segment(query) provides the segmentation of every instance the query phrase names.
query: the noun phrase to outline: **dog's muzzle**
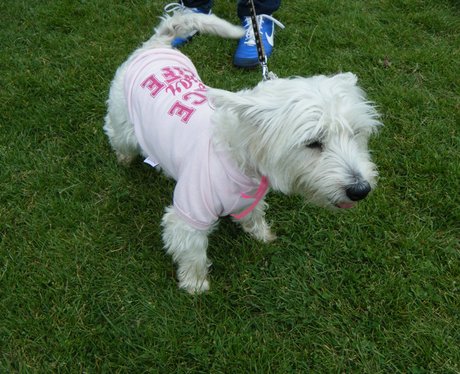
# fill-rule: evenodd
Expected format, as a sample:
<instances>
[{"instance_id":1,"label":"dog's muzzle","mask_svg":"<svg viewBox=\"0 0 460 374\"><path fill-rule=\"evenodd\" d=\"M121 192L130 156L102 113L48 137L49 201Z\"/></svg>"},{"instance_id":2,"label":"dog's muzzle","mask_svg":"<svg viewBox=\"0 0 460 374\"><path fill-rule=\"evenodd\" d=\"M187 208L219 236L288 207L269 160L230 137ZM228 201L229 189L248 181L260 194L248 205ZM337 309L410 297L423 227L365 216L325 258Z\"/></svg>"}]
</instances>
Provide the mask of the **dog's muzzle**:
<instances>
[{"instance_id":1,"label":"dog's muzzle","mask_svg":"<svg viewBox=\"0 0 460 374\"><path fill-rule=\"evenodd\" d=\"M370 185L367 181L360 181L356 183L351 185L346 188L346 194L349 199L353 201L358 201L364 199L368 194L371 190L371 186Z\"/></svg>"}]
</instances>

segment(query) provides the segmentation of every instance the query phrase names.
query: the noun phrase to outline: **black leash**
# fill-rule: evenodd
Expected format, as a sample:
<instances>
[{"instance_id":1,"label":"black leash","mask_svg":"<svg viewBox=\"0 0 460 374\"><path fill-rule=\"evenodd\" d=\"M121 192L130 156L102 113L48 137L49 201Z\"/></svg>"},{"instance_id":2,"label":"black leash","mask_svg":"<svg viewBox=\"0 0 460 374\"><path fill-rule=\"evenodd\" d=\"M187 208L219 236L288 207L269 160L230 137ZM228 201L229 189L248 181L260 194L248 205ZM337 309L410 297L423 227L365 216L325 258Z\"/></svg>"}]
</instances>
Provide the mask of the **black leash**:
<instances>
[{"instance_id":1,"label":"black leash","mask_svg":"<svg viewBox=\"0 0 460 374\"><path fill-rule=\"evenodd\" d=\"M268 71L267 61L267 57L266 57L262 41L259 30L259 26L257 20L255 6L253 0L248 0L248 5L250 9L250 15L257 49L258 57L259 62L262 68L262 72L263 80L270 80L278 78L275 73Z\"/></svg>"}]
</instances>

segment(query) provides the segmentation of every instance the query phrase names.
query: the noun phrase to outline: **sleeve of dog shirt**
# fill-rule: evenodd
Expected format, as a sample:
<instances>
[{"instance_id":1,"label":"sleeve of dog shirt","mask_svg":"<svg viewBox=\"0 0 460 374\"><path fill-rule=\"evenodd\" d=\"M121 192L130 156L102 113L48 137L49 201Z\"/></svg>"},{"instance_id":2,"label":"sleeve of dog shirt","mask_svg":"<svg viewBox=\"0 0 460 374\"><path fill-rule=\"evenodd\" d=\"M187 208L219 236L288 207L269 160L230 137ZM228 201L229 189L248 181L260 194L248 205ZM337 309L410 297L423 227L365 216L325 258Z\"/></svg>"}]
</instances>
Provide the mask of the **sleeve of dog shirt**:
<instances>
[{"instance_id":1,"label":"sleeve of dog shirt","mask_svg":"<svg viewBox=\"0 0 460 374\"><path fill-rule=\"evenodd\" d=\"M173 205L176 212L180 217L194 228L200 230L207 230L218 220L218 216L212 213L202 204L196 200L188 201L192 204L181 204L181 199L177 200L175 196Z\"/></svg>"},{"instance_id":2,"label":"sleeve of dog shirt","mask_svg":"<svg viewBox=\"0 0 460 374\"><path fill-rule=\"evenodd\" d=\"M194 169L192 166L185 175L182 175L175 187L173 200L173 204L177 214L193 227L199 230L207 230L217 221L222 212L222 207L219 201L213 197L212 189L208 182L210 180L205 175L202 179L200 175L204 170L199 168Z\"/></svg>"}]
</instances>

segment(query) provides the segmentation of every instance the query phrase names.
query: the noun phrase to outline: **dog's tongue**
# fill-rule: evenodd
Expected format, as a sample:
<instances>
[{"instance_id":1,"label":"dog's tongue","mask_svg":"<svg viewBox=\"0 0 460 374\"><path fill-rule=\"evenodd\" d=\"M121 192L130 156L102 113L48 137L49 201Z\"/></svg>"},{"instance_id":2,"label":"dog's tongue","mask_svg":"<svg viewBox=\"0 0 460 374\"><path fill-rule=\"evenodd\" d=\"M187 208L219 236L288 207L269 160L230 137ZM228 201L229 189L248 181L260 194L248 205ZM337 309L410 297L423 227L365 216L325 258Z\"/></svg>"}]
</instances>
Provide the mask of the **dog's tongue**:
<instances>
[{"instance_id":1,"label":"dog's tongue","mask_svg":"<svg viewBox=\"0 0 460 374\"><path fill-rule=\"evenodd\" d=\"M348 209L352 208L357 204L354 202L350 202L352 203L342 203L337 205L339 208L344 209Z\"/></svg>"}]
</instances>

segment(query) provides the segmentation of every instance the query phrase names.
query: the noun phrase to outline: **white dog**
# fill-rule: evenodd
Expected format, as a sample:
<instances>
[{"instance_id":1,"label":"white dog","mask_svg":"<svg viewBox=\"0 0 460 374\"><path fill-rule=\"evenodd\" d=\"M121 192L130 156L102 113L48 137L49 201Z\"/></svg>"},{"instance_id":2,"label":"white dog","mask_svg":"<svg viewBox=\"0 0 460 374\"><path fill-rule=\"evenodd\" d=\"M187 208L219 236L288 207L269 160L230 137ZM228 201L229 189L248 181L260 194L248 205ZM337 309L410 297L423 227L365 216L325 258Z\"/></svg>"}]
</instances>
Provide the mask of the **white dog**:
<instances>
[{"instance_id":1,"label":"white dog","mask_svg":"<svg viewBox=\"0 0 460 374\"><path fill-rule=\"evenodd\" d=\"M167 208L162 221L164 246L178 266L179 286L192 294L209 289L207 275L210 264L206 254L209 234L221 216L231 215L253 237L265 242L272 241L275 237L265 219L265 194L269 188L287 194L300 194L313 203L332 208L351 208L374 188L377 176L376 167L371 161L367 145L369 137L380 124L378 114L357 84L357 77L351 73L305 78L278 79L262 82L254 88L234 93L204 86L189 58L169 46L174 38L186 35L192 30L232 38L241 38L244 30L212 15L192 14L178 14L162 20L153 37L136 50L117 71L111 86L104 129L120 162L126 165L141 153L152 166L158 166L177 181L172 205Z\"/></svg>"}]
</instances>

